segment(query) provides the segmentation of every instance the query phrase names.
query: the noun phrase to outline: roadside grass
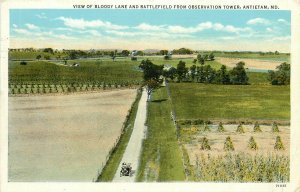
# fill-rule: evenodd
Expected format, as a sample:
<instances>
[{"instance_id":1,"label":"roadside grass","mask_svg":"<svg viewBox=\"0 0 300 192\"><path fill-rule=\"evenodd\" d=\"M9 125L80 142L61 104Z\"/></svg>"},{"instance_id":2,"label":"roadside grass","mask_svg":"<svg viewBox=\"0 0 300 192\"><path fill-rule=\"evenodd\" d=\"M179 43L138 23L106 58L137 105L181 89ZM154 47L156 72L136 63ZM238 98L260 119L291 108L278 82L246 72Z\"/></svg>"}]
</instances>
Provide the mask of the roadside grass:
<instances>
[{"instance_id":1,"label":"roadside grass","mask_svg":"<svg viewBox=\"0 0 300 192\"><path fill-rule=\"evenodd\" d=\"M131 136L132 130L133 132L134 122L135 120L138 107L138 104L142 95L140 91L139 91L133 104L131 109L131 113L128 119L125 123L125 127L124 132L121 136L118 144L117 144L115 148L112 152L108 160L101 173L98 177L96 181L97 182L107 182L112 181L116 172L121 161L126 148Z\"/></svg>"},{"instance_id":2,"label":"roadside grass","mask_svg":"<svg viewBox=\"0 0 300 192\"><path fill-rule=\"evenodd\" d=\"M171 104L168 98L167 93L165 87L161 87L154 92L152 96L152 101L148 103L148 113L147 124L148 128L147 137L143 142L143 147L142 153L140 159L140 163L137 174L137 181L185 181L185 176L184 169L182 159L182 154L177 140L176 131L175 127L171 119Z\"/></svg>"},{"instance_id":3,"label":"roadside grass","mask_svg":"<svg viewBox=\"0 0 300 192\"><path fill-rule=\"evenodd\" d=\"M142 73L137 70L139 63L135 62L123 61L114 62L110 61L88 61L82 60L79 67L71 67L63 66L55 64L45 61L33 61L27 62L27 65L20 65L19 62L9 62L8 73L9 71L9 83L54 83L52 84L61 83L76 83L99 82L103 82L120 83L136 81L140 82L142 79ZM69 61L70 63L74 61Z\"/></svg>"},{"instance_id":4,"label":"roadside grass","mask_svg":"<svg viewBox=\"0 0 300 192\"><path fill-rule=\"evenodd\" d=\"M290 86L256 85L221 85L211 84L189 83L170 83L171 92L175 110L178 120L183 119L201 119L205 120L224 119L233 119L237 120L242 119L261 120L259 119L272 120L290 120Z\"/></svg>"}]
</instances>

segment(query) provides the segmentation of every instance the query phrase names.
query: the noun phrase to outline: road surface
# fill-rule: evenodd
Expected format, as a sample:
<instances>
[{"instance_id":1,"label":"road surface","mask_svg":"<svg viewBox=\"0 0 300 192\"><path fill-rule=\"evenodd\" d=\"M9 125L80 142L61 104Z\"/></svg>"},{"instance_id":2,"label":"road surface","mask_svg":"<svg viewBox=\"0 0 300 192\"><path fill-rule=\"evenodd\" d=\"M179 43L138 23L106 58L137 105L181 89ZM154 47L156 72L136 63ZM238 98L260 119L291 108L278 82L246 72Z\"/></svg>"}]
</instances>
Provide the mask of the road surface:
<instances>
[{"instance_id":1,"label":"road surface","mask_svg":"<svg viewBox=\"0 0 300 192\"><path fill-rule=\"evenodd\" d=\"M116 172L114 177L113 182L134 182L136 177L136 176L135 172L131 177L127 176L120 176L121 167L123 162L130 163L131 163L132 168L133 172L137 171L138 166L139 162L139 159L142 147L142 142L145 137L146 128L145 124L146 120L147 100L147 94L145 90L143 90L141 98L139 102L136 118L134 124L133 132L132 133L126 149L123 155L123 157L118 168L117 172Z\"/></svg>"}]
</instances>

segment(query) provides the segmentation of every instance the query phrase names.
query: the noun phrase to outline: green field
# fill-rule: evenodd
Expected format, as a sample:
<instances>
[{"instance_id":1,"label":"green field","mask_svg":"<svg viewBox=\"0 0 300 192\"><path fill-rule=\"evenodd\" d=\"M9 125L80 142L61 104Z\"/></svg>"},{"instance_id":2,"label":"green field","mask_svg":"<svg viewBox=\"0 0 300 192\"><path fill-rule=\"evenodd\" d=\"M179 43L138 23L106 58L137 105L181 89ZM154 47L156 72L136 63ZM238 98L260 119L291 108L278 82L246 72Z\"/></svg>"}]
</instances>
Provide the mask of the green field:
<instances>
[{"instance_id":1,"label":"green field","mask_svg":"<svg viewBox=\"0 0 300 192\"><path fill-rule=\"evenodd\" d=\"M206 120L219 119L251 119L257 120L261 119L280 120L290 120L290 86L256 85L222 85L208 84L186 83L171 83L170 86L177 116L178 119L202 119Z\"/></svg>"},{"instance_id":2,"label":"green field","mask_svg":"<svg viewBox=\"0 0 300 192\"><path fill-rule=\"evenodd\" d=\"M27 62L27 65L20 65L19 62L10 62L8 70L9 70L9 83L47 83L51 84L64 83L73 83L102 82L102 81L114 83L120 83L138 81L139 83L142 79L142 73L138 69L139 62L123 61L119 61L115 62L111 61L79 60L81 61L68 61L68 64L78 63L81 65L78 67L74 67L64 66L45 61L33 61Z\"/></svg>"},{"instance_id":3,"label":"green field","mask_svg":"<svg viewBox=\"0 0 300 192\"><path fill-rule=\"evenodd\" d=\"M169 100L167 94L165 87L162 87L153 93L152 101L148 103L148 115L147 124L148 128L147 137L143 143L143 149L140 160L140 165L137 174L137 181L184 181L185 179L184 169L182 159L181 151L177 140L176 131L175 127L171 119L171 105Z\"/></svg>"}]
</instances>

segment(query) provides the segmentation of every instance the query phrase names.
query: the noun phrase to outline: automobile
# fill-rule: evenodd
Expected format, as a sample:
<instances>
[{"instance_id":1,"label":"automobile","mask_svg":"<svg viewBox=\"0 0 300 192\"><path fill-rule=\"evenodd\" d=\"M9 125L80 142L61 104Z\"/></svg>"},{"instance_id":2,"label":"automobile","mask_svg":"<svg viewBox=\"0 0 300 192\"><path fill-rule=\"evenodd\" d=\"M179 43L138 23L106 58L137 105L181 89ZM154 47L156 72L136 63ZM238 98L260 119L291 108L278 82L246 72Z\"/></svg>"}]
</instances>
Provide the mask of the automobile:
<instances>
[{"instance_id":1,"label":"automobile","mask_svg":"<svg viewBox=\"0 0 300 192\"><path fill-rule=\"evenodd\" d=\"M132 164L128 163L123 162L122 165L120 173L121 178L123 176L130 176L131 177L133 172L132 169L131 165Z\"/></svg>"}]
</instances>

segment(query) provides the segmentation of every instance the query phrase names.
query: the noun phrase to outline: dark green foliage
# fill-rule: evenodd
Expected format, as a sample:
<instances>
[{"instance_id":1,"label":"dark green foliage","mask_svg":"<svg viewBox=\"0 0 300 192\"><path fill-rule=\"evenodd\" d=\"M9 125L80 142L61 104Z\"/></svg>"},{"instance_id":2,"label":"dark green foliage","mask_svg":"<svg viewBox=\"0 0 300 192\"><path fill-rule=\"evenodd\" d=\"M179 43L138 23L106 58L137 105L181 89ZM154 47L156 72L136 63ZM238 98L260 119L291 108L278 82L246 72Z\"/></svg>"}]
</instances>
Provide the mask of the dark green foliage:
<instances>
[{"instance_id":1,"label":"dark green foliage","mask_svg":"<svg viewBox=\"0 0 300 192\"><path fill-rule=\"evenodd\" d=\"M237 66L233 68L230 72L230 80L232 84L243 85L249 84L248 83L248 79L249 79L246 73L245 68L244 69L245 64L244 62L240 62L235 65Z\"/></svg>"},{"instance_id":2,"label":"dark green foliage","mask_svg":"<svg viewBox=\"0 0 300 192\"><path fill-rule=\"evenodd\" d=\"M168 79L174 80L176 76L177 72L177 69L173 67L172 67L168 70L163 70L163 76L166 78L170 78Z\"/></svg>"},{"instance_id":3,"label":"dark green foliage","mask_svg":"<svg viewBox=\"0 0 300 192\"><path fill-rule=\"evenodd\" d=\"M279 132L279 130L278 126L276 122L273 122L272 127L272 132L277 133L275 132Z\"/></svg>"},{"instance_id":4,"label":"dark green foliage","mask_svg":"<svg viewBox=\"0 0 300 192\"><path fill-rule=\"evenodd\" d=\"M131 57L131 61L137 61L137 57L133 57L135 56Z\"/></svg>"},{"instance_id":5,"label":"dark green foliage","mask_svg":"<svg viewBox=\"0 0 300 192\"><path fill-rule=\"evenodd\" d=\"M254 132L262 132L262 131L259 124L257 123L259 122L256 122L253 129Z\"/></svg>"},{"instance_id":6,"label":"dark green foliage","mask_svg":"<svg viewBox=\"0 0 300 192\"><path fill-rule=\"evenodd\" d=\"M217 71L216 76L216 83L221 84L230 84L230 78L229 73L228 73L225 65L222 65L220 69Z\"/></svg>"},{"instance_id":7,"label":"dark green foliage","mask_svg":"<svg viewBox=\"0 0 300 192\"><path fill-rule=\"evenodd\" d=\"M268 78L272 85L289 85L290 83L290 64L288 64L285 62L276 67L277 71L269 71L269 76Z\"/></svg>"},{"instance_id":8,"label":"dark green foliage","mask_svg":"<svg viewBox=\"0 0 300 192\"><path fill-rule=\"evenodd\" d=\"M242 124L239 124L236 130L237 133L245 133L244 128Z\"/></svg>"},{"instance_id":9,"label":"dark green foliage","mask_svg":"<svg viewBox=\"0 0 300 192\"><path fill-rule=\"evenodd\" d=\"M199 149L204 150L211 150L211 148L208 142L208 139L205 137L204 136L201 140L201 148Z\"/></svg>"},{"instance_id":10,"label":"dark green foliage","mask_svg":"<svg viewBox=\"0 0 300 192\"><path fill-rule=\"evenodd\" d=\"M178 80L180 83L183 79L184 77L185 79L186 74L188 71L187 66L186 68L186 63L181 60L180 60L177 66L177 70Z\"/></svg>"},{"instance_id":11,"label":"dark green foliage","mask_svg":"<svg viewBox=\"0 0 300 192\"><path fill-rule=\"evenodd\" d=\"M139 66L143 71L143 76L145 81L150 80L154 80L158 81L160 76L162 75L163 67L163 65L156 65L152 63L149 59L145 60L142 60L140 65Z\"/></svg>"},{"instance_id":12,"label":"dark green foliage","mask_svg":"<svg viewBox=\"0 0 300 192\"><path fill-rule=\"evenodd\" d=\"M214 56L215 57L212 51L209 55L209 59L212 60L214 60Z\"/></svg>"},{"instance_id":13,"label":"dark green foliage","mask_svg":"<svg viewBox=\"0 0 300 192\"><path fill-rule=\"evenodd\" d=\"M220 132L225 132L224 126L223 125L221 121L218 126L218 127L217 131Z\"/></svg>"},{"instance_id":14,"label":"dark green foliage","mask_svg":"<svg viewBox=\"0 0 300 192\"><path fill-rule=\"evenodd\" d=\"M173 54L185 55L186 54L191 54L194 52L190 49L186 48L182 48L178 49L175 49L173 50Z\"/></svg>"},{"instance_id":15,"label":"dark green foliage","mask_svg":"<svg viewBox=\"0 0 300 192\"><path fill-rule=\"evenodd\" d=\"M275 150L284 150L284 147L282 142L280 136L278 136L277 135L276 140L274 147Z\"/></svg>"},{"instance_id":16,"label":"dark green foliage","mask_svg":"<svg viewBox=\"0 0 300 192\"><path fill-rule=\"evenodd\" d=\"M171 58L171 56L169 55L165 55L164 58L166 60L170 60Z\"/></svg>"},{"instance_id":17,"label":"dark green foliage","mask_svg":"<svg viewBox=\"0 0 300 192\"><path fill-rule=\"evenodd\" d=\"M248 148L252 150L257 150L258 148L257 143L255 141L253 136L252 135L248 143Z\"/></svg>"},{"instance_id":18,"label":"dark green foliage","mask_svg":"<svg viewBox=\"0 0 300 192\"><path fill-rule=\"evenodd\" d=\"M234 151L233 141L232 143L230 136L228 136L225 141L224 144L223 150L224 149L226 151Z\"/></svg>"},{"instance_id":19,"label":"dark green foliage","mask_svg":"<svg viewBox=\"0 0 300 192\"><path fill-rule=\"evenodd\" d=\"M27 62L23 61L22 62L21 60L20 65L27 65Z\"/></svg>"}]
</instances>

